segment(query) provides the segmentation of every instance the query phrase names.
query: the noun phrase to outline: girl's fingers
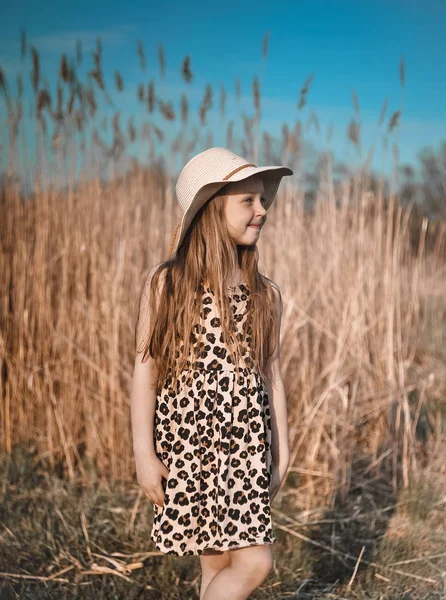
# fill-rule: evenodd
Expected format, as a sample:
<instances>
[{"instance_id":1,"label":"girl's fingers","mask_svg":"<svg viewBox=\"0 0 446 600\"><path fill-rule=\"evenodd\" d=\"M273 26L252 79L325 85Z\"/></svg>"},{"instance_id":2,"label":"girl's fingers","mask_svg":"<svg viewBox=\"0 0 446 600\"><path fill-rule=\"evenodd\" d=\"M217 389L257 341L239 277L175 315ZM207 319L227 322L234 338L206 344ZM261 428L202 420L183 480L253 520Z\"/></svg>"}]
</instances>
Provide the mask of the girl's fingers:
<instances>
[{"instance_id":1,"label":"girl's fingers","mask_svg":"<svg viewBox=\"0 0 446 600\"><path fill-rule=\"evenodd\" d=\"M156 496L153 492L150 492L144 491L146 498L155 503L157 503L158 500Z\"/></svg>"},{"instance_id":2,"label":"girl's fingers","mask_svg":"<svg viewBox=\"0 0 446 600\"><path fill-rule=\"evenodd\" d=\"M140 486L143 492L147 498L153 502L161 507L163 506L165 497L165 489L167 485L167 481L169 474L169 470L163 465L165 468L166 477L161 477L160 481L156 487L148 489Z\"/></svg>"},{"instance_id":3,"label":"girl's fingers","mask_svg":"<svg viewBox=\"0 0 446 600\"><path fill-rule=\"evenodd\" d=\"M164 490L162 485L161 483L157 486L156 490L156 494L157 496L160 500L162 506L164 503Z\"/></svg>"},{"instance_id":4,"label":"girl's fingers","mask_svg":"<svg viewBox=\"0 0 446 600\"><path fill-rule=\"evenodd\" d=\"M151 491L150 492L143 489L143 492L147 499L156 504L162 507L164 500L164 498L161 502L160 497L160 495L157 490Z\"/></svg>"},{"instance_id":5,"label":"girl's fingers","mask_svg":"<svg viewBox=\"0 0 446 600\"><path fill-rule=\"evenodd\" d=\"M157 494L152 494L153 501L152 499L152 501L160 507L162 508L163 504L163 503L160 499L159 495Z\"/></svg>"}]
</instances>

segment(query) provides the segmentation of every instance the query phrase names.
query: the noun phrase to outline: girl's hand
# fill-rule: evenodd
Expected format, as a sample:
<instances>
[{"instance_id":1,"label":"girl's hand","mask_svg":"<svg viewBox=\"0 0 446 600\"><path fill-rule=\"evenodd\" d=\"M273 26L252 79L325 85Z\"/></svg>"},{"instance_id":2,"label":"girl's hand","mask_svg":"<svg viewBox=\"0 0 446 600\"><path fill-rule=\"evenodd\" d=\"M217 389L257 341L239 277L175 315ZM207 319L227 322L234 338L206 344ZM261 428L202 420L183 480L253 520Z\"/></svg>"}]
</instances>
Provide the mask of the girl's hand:
<instances>
[{"instance_id":1,"label":"girl's hand","mask_svg":"<svg viewBox=\"0 0 446 600\"><path fill-rule=\"evenodd\" d=\"M167 479L169 475L169 471L162 461L157 456L145 455L139 456L135 456L136 461L137 479L139 485L146 497L156 504L162 507L164 503L164 497L163 478Z\"/></svg>"},{"instance_id":2,"label":"girl's hand","mask_svg":"<svg viewBox=\"0 0 446 600\"><path fill-rule=\"evenodd\" d=\"M287 464L283 466L278 465L272 461L271 468L271 476L269 493L271 502L273 501L279 490L286 474L288 466Z\"/></svg>"}]
</instances>

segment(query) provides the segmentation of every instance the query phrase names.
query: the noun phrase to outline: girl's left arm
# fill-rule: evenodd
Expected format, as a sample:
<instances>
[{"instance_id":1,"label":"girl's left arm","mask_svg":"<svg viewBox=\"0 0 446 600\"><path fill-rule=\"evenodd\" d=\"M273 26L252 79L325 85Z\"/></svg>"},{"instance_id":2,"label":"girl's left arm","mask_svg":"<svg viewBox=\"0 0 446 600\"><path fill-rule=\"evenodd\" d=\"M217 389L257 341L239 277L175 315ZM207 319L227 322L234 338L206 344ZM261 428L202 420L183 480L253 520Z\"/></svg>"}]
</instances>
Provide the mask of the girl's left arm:
<instances>
[{"instance_id":1,"label":"girl's left arm","mask_svg":"<svg viewBox=\"0 0 446 600\"><path fill-rule=\"evenodd\" d=\"M269 403L271 414L271 452L273 465L279 472L280 481L281 483L288 469L290 453L289 449L288 430L288 421L286 400L284 386L280 370L280 332L282 309L282 303L280 291L273 286L276 303L277 327L276 347L273 353L268 360L265 369L265 385L268 395Z\"/></svg>"}]
</instances>

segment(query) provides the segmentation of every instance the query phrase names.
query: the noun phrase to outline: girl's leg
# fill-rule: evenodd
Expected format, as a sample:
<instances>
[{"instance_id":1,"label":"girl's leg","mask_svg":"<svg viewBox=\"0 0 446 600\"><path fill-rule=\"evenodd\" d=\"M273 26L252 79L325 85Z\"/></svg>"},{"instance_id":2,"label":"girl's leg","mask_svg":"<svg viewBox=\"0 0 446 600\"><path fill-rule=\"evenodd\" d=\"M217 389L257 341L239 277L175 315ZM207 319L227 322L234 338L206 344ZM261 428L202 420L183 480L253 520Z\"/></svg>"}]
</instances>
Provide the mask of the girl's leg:
<instances>
[{"instance_id":1,"label":"girl's leg","mask_svg":"<svg viewBox=\"0 0 446 600\"><path fill-rule=\"evenodd\" d=\"M257 589L268 576L271 571L273 564L273 555L269 544L264 544L235 549L229 551L230 559L230 563L219 571L211 580L206 589L204 595L200 600L246 600L253 591Z\"/></svg>"},{"instance_id":2,"label":"girl's leg","mask_svg":"<svg viewBox=\"0 0 446 600\"><path fill-rule=\"evenodd\" d=\"M205 553L200 555L200 561L202 570L202 574L200 592L200 600L202 600L206 590L210 582L219 571L231 563L228 551L209 550Z\"/></svg>"}]
</instances>

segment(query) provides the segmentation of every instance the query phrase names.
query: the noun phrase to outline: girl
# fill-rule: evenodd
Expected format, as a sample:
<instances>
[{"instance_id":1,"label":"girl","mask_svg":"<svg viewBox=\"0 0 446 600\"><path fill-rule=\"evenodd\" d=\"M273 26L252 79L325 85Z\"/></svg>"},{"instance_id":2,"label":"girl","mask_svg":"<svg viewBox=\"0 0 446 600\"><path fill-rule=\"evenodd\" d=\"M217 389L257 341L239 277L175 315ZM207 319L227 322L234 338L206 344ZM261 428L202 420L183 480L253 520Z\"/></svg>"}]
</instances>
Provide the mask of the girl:
<instances>
[{"instance_id":1,"label":"girl","mask_svg":"<svg viewBox=\"0 0 446 600\"><path fill-rule=\"evenodd\" d=\"M131 394L131 414L133 443L138 483L153 505L154 514L151 538L162 553L177 555L199 555L202 569L200 600L243 600L267 578L273 563L271 545L276 541L272 529L270 504L280 488L287 470L289 458L286 401L280 371L280 353L279 342L282 305L278 286L259 272L257 241L283 176L294 174L288 167L273 166L257 167L226 148L210 148L192 158L183 168L176 185L177 198L183 210L183 217L174 234L169 259L152 268L143 283L138 303L135 332L136 354Z\"/></svg>"}]
</instances>

